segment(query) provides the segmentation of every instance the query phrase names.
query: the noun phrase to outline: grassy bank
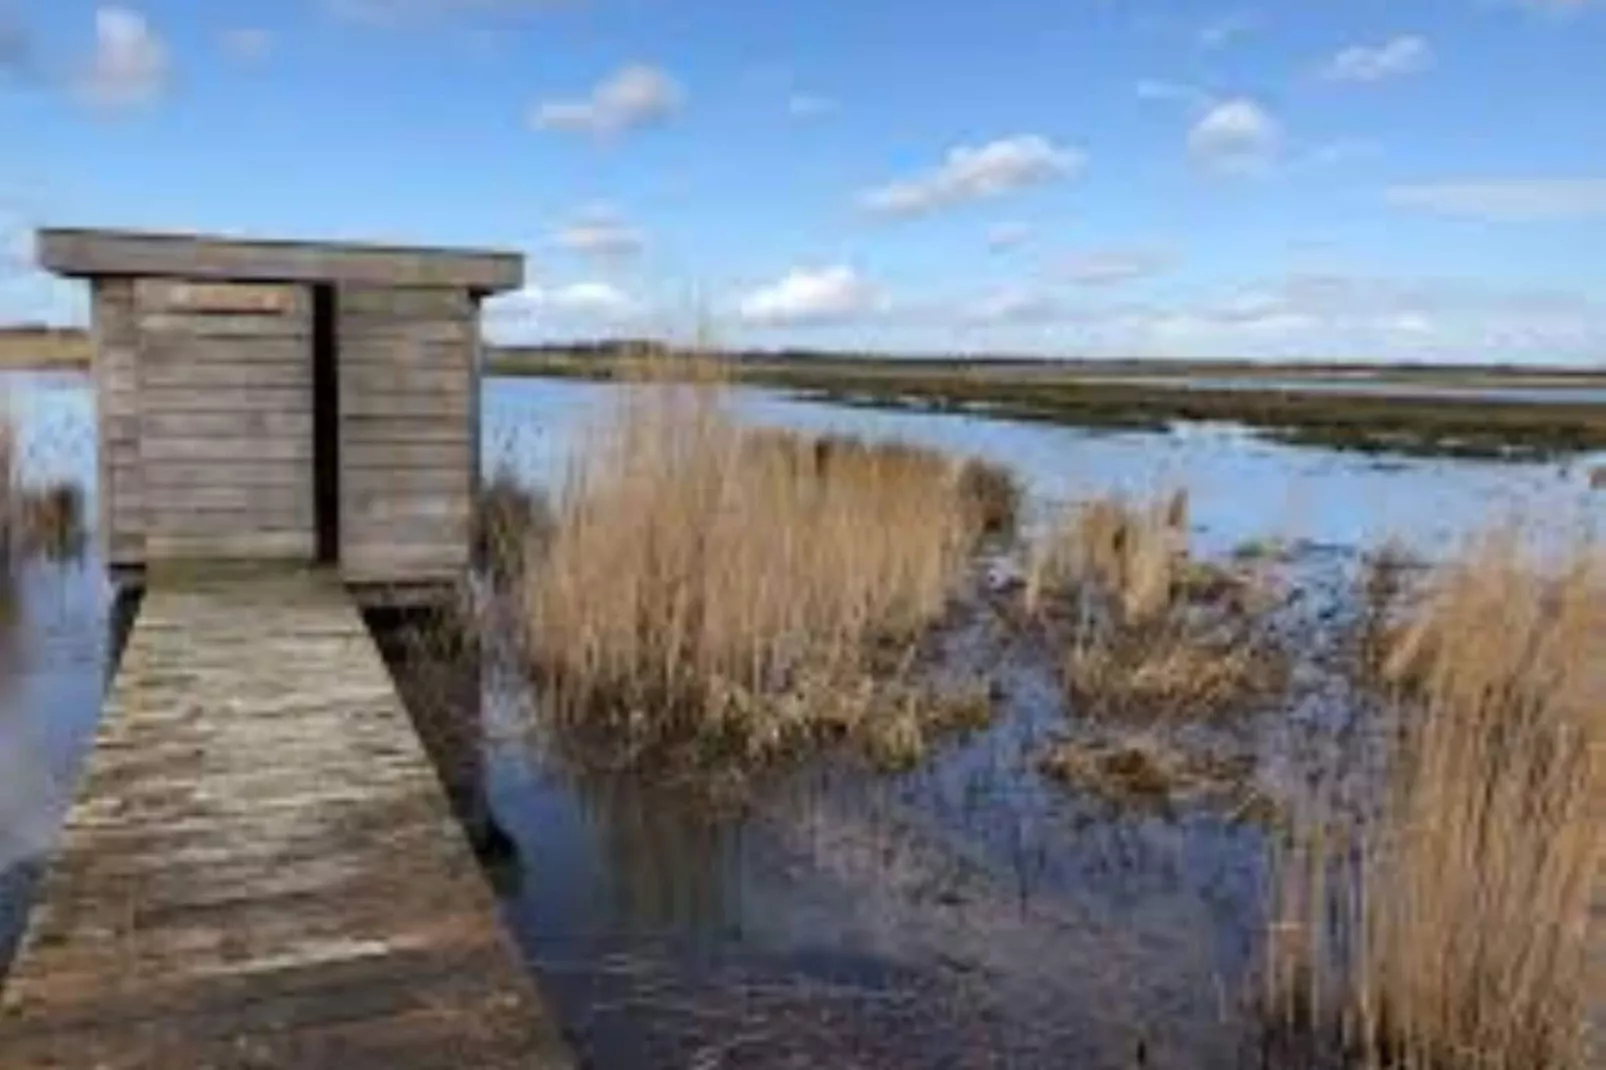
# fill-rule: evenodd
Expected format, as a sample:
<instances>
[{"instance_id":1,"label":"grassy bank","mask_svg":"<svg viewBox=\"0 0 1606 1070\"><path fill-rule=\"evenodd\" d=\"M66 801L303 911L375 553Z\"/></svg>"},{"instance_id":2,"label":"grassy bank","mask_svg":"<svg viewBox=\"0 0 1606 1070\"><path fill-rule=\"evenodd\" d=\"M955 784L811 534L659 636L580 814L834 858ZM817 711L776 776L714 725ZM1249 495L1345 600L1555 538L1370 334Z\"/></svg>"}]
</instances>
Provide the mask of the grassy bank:
<instances>
[{"instance_id":1,"label":"grassy bank","mask_svg":"<svg viewBox=\"0 0 1606 1070\"><path fill-rule=\"evenodd\" d=\"M1151 382L1110 382L1111 365L823 359L749 358L731 363L737 382L789 390L814 399L879 408L981 413L999 417L1114 430L1159 430L1177 421L1218 421L1244 424L1275 440L1295 444L1380 453L1534 459L1606 449L1606 406L1577 403L1536 404L1478 399L1381 396L1362 393L1191 389L1175 381L1190 374L1225 375L1225 369L1177 365L1168 378L1150 366ZM544 351L500 350L489 366L494 373L589 379L613 378L614 360ZM1547 384L1599 385L1597 379L1582 373L1572 380L1558 372L1546 375ZM1298 372L1284 366L1255 366L1257 376ZM1515 383L1489 372L1483 384L1496 387ZM1392 381L1393 369L1373 369L1381 381ZM1425 373L1414 370L1406 381L1423 381Z\"/></svg>"}]
</instances>

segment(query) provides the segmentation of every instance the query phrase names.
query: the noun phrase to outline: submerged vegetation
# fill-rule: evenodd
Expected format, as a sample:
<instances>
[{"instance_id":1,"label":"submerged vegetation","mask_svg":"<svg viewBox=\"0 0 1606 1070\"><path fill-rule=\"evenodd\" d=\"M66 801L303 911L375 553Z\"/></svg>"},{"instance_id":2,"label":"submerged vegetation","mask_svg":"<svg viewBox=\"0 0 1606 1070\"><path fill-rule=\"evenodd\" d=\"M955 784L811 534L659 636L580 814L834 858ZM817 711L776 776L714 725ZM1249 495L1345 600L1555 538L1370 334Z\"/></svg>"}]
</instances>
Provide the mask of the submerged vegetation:
<instances>
[{"instance_id":1,"label":"submerged vegetation","mask_svg":"<svg viewBox=\"0 0 1606 1070\"><path fill-rule=\"evenodd\" d=\"M0 412L0 561L9 558L16 531L19 526L19 494L16 479L16 450L15 433L9 421Z\"/></svg>"},{"instance_id":2,"label":"submerged vegetation","mask_svg":"<svg viewBox=\"0 0 1606 1070\"><path fill-rule=\"evenodd\" d=\"M1267 584L1242 564L1236 571L1192 559L1188 546L1188 498L1180 491L1161 501L1136 506L1114 498L1086 503L1055 528L1032 555L1025 594L1030 609L1060 625L1069 645L1061 669L1075 713L1085 718L1146 723L1210 719L1250 708L1256 699L1275 692L1283 684L1284 658L1266 621L1276 603Z\"/></svg>"},{"instance_id":3,"label":"submerged vegetation","mask_svg":"<svg viewBox=\"0 0 1606 1070\"><path fill-rule=\"evenodd\" d=\"M611 764L711 764L742 769L823 739L848 737L888 764L905 765L923 751L930 728L983 717L974 693L957 696L921 682L922 650L966 574L968 556L980 537L1012 526L1016 495L1006 473L958 465L939 454L913 447L745 428L729 414L717 371L694 383L647 382L626 388L611 422L600 428L566 478L549 537L526 582L530 656L550 714L575 737L596 739Z\"/></svg>"},{"instance_id":4,"label":"submerged vegetation","mask_svg":"<svg viewBox=\"0 0 1606 1070\"><path fill-rule=\"evenodd\" d=\"M1194 559L1189 548L1189 499L1182 491L1138 504L1114 497L1092 500L1065 514L1029 551L1023 597L1028 614L1043 626L1057 661L1071 731L1052 742L1039 761L1042 772L1074 789L1115 803L1166 808L1188 801L1218 806L1240 815L1264 810L1264 801L1253 781L1256 755L1234 729L1246 716L1281 696L1287 679L1287 658L1268 621L1278 602L1254 564L1239 559L1230 567Z\"/></svg>"},{"instance_id":5,"label":"submerged vegetation","mask_svg":"<svg viewBox=\"0 0 1606 1070\"><path fill-rule=\"evenodd\" d=\"M23 482L21 467L23 461L15 429L4 412L0 410L0 572L7 572L13 559L36 556L51 560L75 558L81 553L87 540L84 492L77 483L62 480L35 487Z\"/></svg>"},{"instance_id":6,"label":"submerged vegetation","mask_svg":"<svg viewBox=\"0 0 1606 1070\"><path fill-rule=\"evenodd\" d=\"M529 559L542 553L550 539L555 523L549 502L543 494L524 483L514 471L503 465L481 486L473 523L473 551L478 566L497 586L506 586L523 579Z\"/></svg>"},{"instance_id":7,"label":"submerged vegetation","mask_svg":"<svg viewBox=\"0 0 1606 1070\"><path fill-rule=\"evenodd\" d=\"M1354 822L1312 824L1283 859L1278 907L1271 930L1268 1002L1277 1039L1290 1053L1323 1054L1335 1065L1453 1070L1579 1070L1591 1064L1586 1024L1591 1010L1592 912L1606 832L1598 807L1606 792L1606 562L1597 546L1578 548L1565 562L1539 562L1503 533L1439 569L1385 640L1374 684L1383 691L1393 739L1382 796Z\"/></svg>"}]
</instances>

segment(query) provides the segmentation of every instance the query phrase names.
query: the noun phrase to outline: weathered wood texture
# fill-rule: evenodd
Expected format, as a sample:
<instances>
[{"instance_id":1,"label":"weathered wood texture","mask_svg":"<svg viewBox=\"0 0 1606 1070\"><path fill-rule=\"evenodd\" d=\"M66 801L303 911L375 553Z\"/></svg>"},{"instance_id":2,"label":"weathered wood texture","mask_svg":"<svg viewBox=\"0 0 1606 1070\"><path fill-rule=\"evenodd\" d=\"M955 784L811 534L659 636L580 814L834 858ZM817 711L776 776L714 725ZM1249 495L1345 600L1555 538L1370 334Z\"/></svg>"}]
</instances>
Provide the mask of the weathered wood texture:
<instances>
[{"instance_id":1,"label":"weathered wood texture","mask_svg":"<svg viewBox=\"0 0 1606 1070\"><path fill-rule=\"evenodd\" d=\"M127 647L84 778L0 1004L0 1063L8 1070L268 1070L423 1070L567 1067L573 1065L514 945L498 925L495 903L369 635L346 595L332 581L307 573L187 582L156 572Z\"/></svg>"},{"instance_id":2,"label":"weathered wood texture","mask_svg":"<svg viewBox=\"0 0 1606 1070\"><path fill-rule=\"evenodd\" d=\"M137 449L140 468L145 558L148 563L184 557L277 558L311 561L317 543L313 485L311 303L308 287L289 285L195 284L141 278L133 284L139 343ZM249 482L236 478L242 465L255 470ZM251 331L238 330L242 321L250 321ZM274 493L259 493L265 483Z\"/></svg>"},{"instance_id":3,"label":"weathered wood texture","mask_svg":"<svg viewBox=\"0 0 1606 1070\"><path fill-rule=\"evenodd\" d=\"M99 442L98 463L99 493L99 530L104 557L113 567L140 564L144 556L141 472L138 447L137 330L133 285L128 279L98 279L92 290L93 339L97 355L94 365Z\"/></svg>"},{"instance_id":4,"label":"weathered wood texture","mask_svg":"<svg viewBox=\"0 0 1606 1070\"><path fill-rule=\"evenodd\" d=\"M466 291L342 286L337 297L337 329L340 353L341 557L343 575L353 583L393 583L451 579L468 566L475 458L474 422L477 416L476 305Z\"/></svg>"},{"instance_id":5,"label":"weathered wood texture","mask_svg":"<svg viewBox=\"0 0 1606 1070\"><path fill-rule=\"evenodd\" d=\"M206 280L285 282L345 282L418 287L458 287L484 293L514 289L523 283L523 258L515 253L227 238L105 230L45 229L38 233L39 260L46 269L68 276L140 276Z\"/></svg>"}]
</instances>

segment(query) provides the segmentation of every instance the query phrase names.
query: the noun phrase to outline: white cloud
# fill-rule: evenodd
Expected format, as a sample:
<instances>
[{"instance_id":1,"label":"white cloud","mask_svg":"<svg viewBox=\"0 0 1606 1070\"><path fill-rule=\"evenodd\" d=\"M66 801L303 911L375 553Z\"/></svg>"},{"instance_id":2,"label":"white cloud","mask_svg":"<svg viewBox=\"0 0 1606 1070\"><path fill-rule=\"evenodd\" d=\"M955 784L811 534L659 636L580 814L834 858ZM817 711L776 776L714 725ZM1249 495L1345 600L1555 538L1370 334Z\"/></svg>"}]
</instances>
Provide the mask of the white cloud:
<instances>
[{"instance_id":1,"label":"white cloud","mask_svg":"<svg viewBox=\"0 0 1606 1070\"><path fill-rule=\"evenodd\" d=\"M628 224L607 206L594 206L555 230L552 236L553 243L568 251L597 258L617 260L638 255L645 249L646 237L637 229Z\"/></svg>"},{"instance_id":2,"label":"white cloud","mask_svg":"<svg viewBox=\"0 0 1606 1070\"><path fill-rule=\"evenodd\" d=\"M667 119L682 106L686 95L678 84L664 69L644 64L630 64L600 82L585 98L541 102L531 111L531 123L538 129L584 132L600 136L621 133Z\"/></svg>"},{"instance_id":3,"label":"white cloud","mask_svg":"<svg viewBox=\"0 0 1606 1070\"><path fill-rule=\"evenodd\" d=\"M642 308L634 299L614 285L601 281L583 281L554 286L528 285L517 291L490 299L484 304L487 329L501 337L529 334L540 327L553 324L572 325L578 324L599 325L615 324L630 320L642 314Z\"/></svg>"},{"instance_id":4,"label":"white cloud","mask_svg":"<svg viewBox=\"0 0 1606 1070\"><path fill-rule=\"evenodd\" d=\"M223 50L230 57L240 62L249 63L259 62L267 57L274 45L274 34L267 29L252 27L240 27L224 30L220 39Z\"/></svg>"},{"instance_id":5,"label":"white cloud","mask_svg":"<svg viewBox=\"0 0 1606 1070\"><path fill-rule=\"evenodd\" d=\"M0 207L0 279L6 279L35 270L35 246L32 228L19 216L14 217L6 210Z\"/></svg>"},{"instance_id":6,"label":"white cloud","mask_svg":"<svg viewBox=\"0 0 1606 1070\"><path fill-rule=\"evenodd\" d=\"M1075 321L1085 348L1169 355L1286 357L1335 356L1433 360L1483 359L1564 361L1597 358L1606 346L1606 305L1581 295L1539 290L1511 290L1455 279L1404 280L1377 276L1298 273L1209 302L1179 306L1118 305L1075 312Z\"/></svg>"},{"instance_id":7,"label":"white cloud","mask_svg":"<svg viewBox=\"0 0 1606 1070\"><path fill-rule=\"evenodd\" d=\"M120 7L101 7L95 13L96 50L79 86L86 99L96 106L112 109L133 107L155 101L165 92L170 78L170 60L168 47L139 12Z\"/></svg>"},{"instance_id":8,"label":"white cloud","mask_svg":"<svg viewBox=\"0 0 1606 1070\"><path fill-rule=\"evenodd\" d=\"M1525 222L1606 217L1606 178L1572 178L1485 179L1392 186L1386 192L1387 201L1396 206L1423 210L1446 215L1502 222Z\"/></svg>"},{"instance_id":9,"label":"white cloud","mask_svg":"<svg viewBox=\"0 0 1606 1070\"><path fill-rule=\"evenodd\" d=\"M1103 287L1116 286L1158 274L1168 269L1173 261L1170 255L1159 250L1134 248L1107 248L1075 254L1066 261L1063 273L1070 282L1083 287Z\"/></svg>"},{"instance_id":10,"label":"white cloud","mask_svg":"<svg viewBox=\"0 0 1606 1070\"><path fill-rule=\"evenodd\" d=\"M837 101L827 97L805 93L792 93L788 98L787 105L788 113L795 118L814 118L834 112L838 106Z\"/></svg>"},{"instance_id":11,"label":"white cloud","mask_svg":"<svg viewBox=\"0 0 1606 1070\"><path fill-rule=\"evenodd\" d=\"M757 325L812 324L839 322L865 316L886 308L882 292L849 266L837 265L814 270L796 268L774 283L754 289L740 299L737 310L741 319Z\"/></svg>"},{"instance_id":12,"label":"white cloud","mask_svg":"<svg viewBox=\"0 0 1606 1070\"><path fill-rule=\"evenodd\" d=\"M957 146L950 151L940 166L915 178L891 182L861 194L860 205L871 213L888 216L915 216L965 202L990 198L1077 174L1085 164L1085 155L1076 149L1061 147L1038 135L1023 135L995 140L979 147Z\"/></svg>"},{"instance_id":13,"label":"white cloud","mask_svg":"<svg viewBox=\"0 0 1606 1070\"><path fill-rule=\"evenodd\" d=\"M986 243L989 249L996 251L1002 251L1024 244L1032 235L1032 228L1021 222L1007 221L994 224L986 231Z\"/></svg>"},{"instance_id":14,"label":"white cloud","mask_svg":"<svg viewBox=\"0 0 1606 1070\"><path fill-rule=\"evenodd\" d=\"M1198 164L1214 172L1226 174L1254 174L1264 172L1276 158L1282 138L1280 125L1259 103L1247 98L1235 98L1215 104L1201 117L1188 134L1187 145L1190 154Z\"/></svg>"},{"instance_id":15,"label":"white cloud","mask_svg":"<svg viewBox=\"0 0 1606 1070\"><path fill-rule=\"evenodd\" d=\"M1355 83L1373 83L1422 72L1431 66L1434 60L1433 50L1425 39L1416 35L1402 35L1376 45L1357 45L1342 50L1329 59L1320 70L1320 76L1329 81Z\"/></svg>"},{"instance_id":16,"label":"white cloud","mask_svg":"<svg viewBox=\"0 0 1606 1070\"><path fill-rule=\"evenodd\" d=\"M544 291L542 295L543 303L557 312L610 319L620 318L634 311L634 302L622 291L610 283L593 281L574 283Z\"/></svg>"}]
</instances>

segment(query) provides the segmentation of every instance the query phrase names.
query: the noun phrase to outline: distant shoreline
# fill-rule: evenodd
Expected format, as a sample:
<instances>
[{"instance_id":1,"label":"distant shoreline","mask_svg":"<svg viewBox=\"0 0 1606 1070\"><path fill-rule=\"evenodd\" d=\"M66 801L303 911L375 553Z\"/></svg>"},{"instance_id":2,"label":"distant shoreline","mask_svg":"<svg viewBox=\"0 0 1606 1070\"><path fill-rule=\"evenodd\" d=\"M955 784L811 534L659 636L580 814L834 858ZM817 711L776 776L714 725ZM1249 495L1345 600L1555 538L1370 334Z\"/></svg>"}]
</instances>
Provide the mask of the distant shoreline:
<instances>
[{"instance_id":1,"label":"distant shoreline","mask_svg":"<svg viewBox=\"0 0 1606 1070\"><path fill-rule=\"evenodd\" d=\"M768 371L784 368L857 375L876 373L978 374L1028 378L1229 378L1241 376L1274 379L1434 384L1438 385L1575 389L1597 387L1606 389L1606 356L1600 367L1457 363L1432 364L1353 361L1263 361L1234 358L1111 358L979 356L932 356L797 350L721 353L739 367ZM486 346L486 371L492 375L605 378L608 360L632 351L629 346L579 344L536 347ZM51 370L88 367L90 357L89 333L81 328L0 327L0 370Z\"/></svg>"},{"instance_id":2,"label":"distant shoreline","mask_svg":"<svg viewBox=\"0 0 1606 1070\"><path fill-rule=\"evenodd\" d=\"M1090 362L923 360L802 355L747 355L729 363L735 382L784 390L800 397L857 407L977 415L1106 430L1163 430L1178 422L1224 422L1245 425L1268 439L1290 444L1373 453L1520 460L1561 458L1606 449L1606 405L1570 400L1540 403L1484 397L1433 396L1432 388L1545 389L1606 389L1606 370L1452 367L1112 361ZM498 375L604 380L618 376L624 364L610 355L543 349L501 349L490 356L487 370ZM1330 382L1341 375L1356 383L1356 390L1248 386L1230 389L1195 389L1189 380L1230 378ZM1421 387L1421 394L1367 392L1364 386Z\"/></svg>"},{"instance_id":3,"label":"distant shoreline","mask_svg":"<svg viewBox=\"0 0 1606 1070\"><path fill-rule=\"evenodd\" d=\"M1374 453L1526 460L1560 458L1606 449L1606 405L1571 399L1541 402L1432 393L1435 389L1536 390L1606 390L1606 369L1340 363L1308 364L1232 361L915 358L798 352L725 355L734 382L785 390L799 397L849 406L978 415L1107 430L1161 430L1181 421L1239 423L1276 442ZM487 347L485 368L487 375L607 381L620 375L622 346ZM89 338L83 330L0 329L0 370L85 371L89 363ZM1244 380L1228 389L1197 389L1200 380ZM1402 394L1378 391L1386 385L1406 388Z\"/></svg>"}]
</instances>

